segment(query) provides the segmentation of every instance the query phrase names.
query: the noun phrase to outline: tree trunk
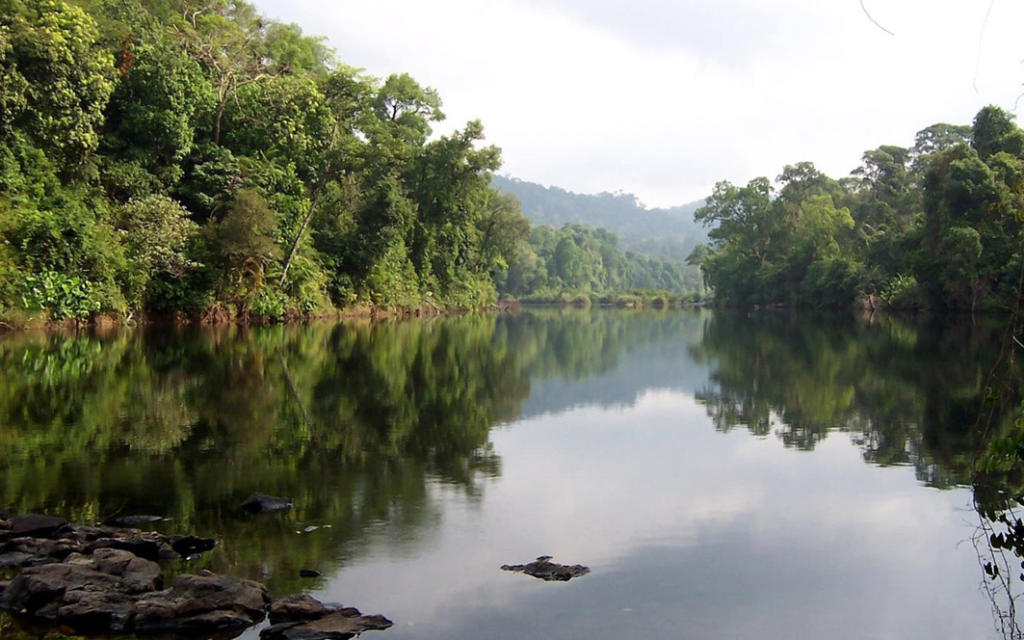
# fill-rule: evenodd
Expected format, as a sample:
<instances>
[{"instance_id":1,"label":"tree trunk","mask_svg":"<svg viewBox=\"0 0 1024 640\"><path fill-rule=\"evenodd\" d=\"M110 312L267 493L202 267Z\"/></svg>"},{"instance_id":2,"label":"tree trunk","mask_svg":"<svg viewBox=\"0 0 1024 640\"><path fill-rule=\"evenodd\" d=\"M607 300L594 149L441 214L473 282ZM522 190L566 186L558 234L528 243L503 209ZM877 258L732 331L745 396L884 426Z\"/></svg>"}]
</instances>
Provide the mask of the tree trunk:
<instances>
[{"instance_id":1,"label":"tree trunk","mask_svg":"<svg viewBox=\"0 0 1024 640\"><path fill-rule=\"evenodd\" d=\"M326 175L330 172L325 170L324 177L312 195L309 208L301 223L300 227L292 244L283 267L282 275L279 281L279 287L283 287L286 281L287 274L291 265L305 231L314 213L320 196L326 185Z\"/></svg>"},{"instance_id":2,"label":"tree trunk","mask_svg":"<svg viewBox=\"0 0 1024 640\"><path fill-rule=\"evenodd\" d=\"M220 141L222 117L226 107L226 101L221 101L218 105L215 116L214 131L213 139L215 144L219 145Z\"/></svg>"}]
</instances>

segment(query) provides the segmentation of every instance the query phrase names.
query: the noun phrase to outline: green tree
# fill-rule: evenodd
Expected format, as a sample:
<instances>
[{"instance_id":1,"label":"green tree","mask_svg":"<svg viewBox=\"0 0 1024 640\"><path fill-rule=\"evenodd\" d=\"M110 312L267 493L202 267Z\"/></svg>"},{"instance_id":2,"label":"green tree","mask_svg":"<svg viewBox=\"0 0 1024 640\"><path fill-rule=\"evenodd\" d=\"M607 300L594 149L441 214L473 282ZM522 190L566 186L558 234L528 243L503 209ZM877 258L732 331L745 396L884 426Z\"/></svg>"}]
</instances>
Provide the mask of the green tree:
<instances>
[{"instance_id":1,"label":"green tree","mask_svg":"<svg viewBox=\"0 0 1024 640\"><path fill-rule=\"evenodd\" d=\"M130 273L131 285L127 288L130 302L137 304L147 298L152 302L159 292L166 298L166 290L155 289L157 281L167 286L182 282L191 271L202 266L189 257L189 247L198 230L198 225L191 221L187 211L177 202L165 196L152 195L143 199L131 201L124 206L118 227L122 234L127 256L133 266Z\"/></svg>"},{"instance_id":2,"label":"green tree","mask_svg":"<svg viewBox=\"0 0 1024 640\"><path fill-rule=\"evenodd\" d=\"M95 22L83 11L58 0L41 0L30 2L19 0L1 0L0 5L0 107L0 144L11 144L14 132L20 132L68 171L78 170L99 144L105 106L113 88L113 59L102 52L96 44L98 36Z\"/></svg>"}]
</instances>

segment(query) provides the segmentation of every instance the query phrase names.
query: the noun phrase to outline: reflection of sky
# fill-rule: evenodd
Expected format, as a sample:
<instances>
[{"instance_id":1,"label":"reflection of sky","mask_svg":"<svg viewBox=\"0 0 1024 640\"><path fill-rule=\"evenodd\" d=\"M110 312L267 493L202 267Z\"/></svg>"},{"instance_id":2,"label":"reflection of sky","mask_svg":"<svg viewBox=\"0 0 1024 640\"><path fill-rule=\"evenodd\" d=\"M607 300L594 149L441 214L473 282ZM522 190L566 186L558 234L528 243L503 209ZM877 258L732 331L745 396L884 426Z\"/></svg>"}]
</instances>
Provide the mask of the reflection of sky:
<instances>
[{"instance_id":1,"label":"reflection of sky","mask_svg":"<svg viewBox=\"0 0 1024 640\"><path fill-rule=\"evenodd\" d=\"M483 485L483 499L471 502L459 491L435 484L433 490L443 507L440 524L415 550L397 554L383 536L362 556L337 574L319 596L387 615L397 622L388 638L896 638L979 638L993 634L988 604L978 589L980 573L972 546L964 542L973 531L967 490L942 492L920 486L909 467L879 468L864 464L860 450L845 435L832 434L812 452L788 451L776 438L755 438L744 432L717 433L693 397L669 390L644 393L632 407L577 409L525 419L492 433L493 446L504 462L502 476ZM589 564L594 573L569 583L547 583L497 569L501 564L527 561L540 554L553 554L557 562Z\"/></svg>"},{"instance_id":2,"label":"reflection of sky","mask_svg":"<svg viewBox=\"0 0 1024 640\"><path fill-rule=\"evenodd\" d=\"M692 343L700 342L699 325L694 327L689 335L680 335L633 350L625 350L618 356L615 369L578 380L571 380L559 376L543 379L532 378L530 396L523 404L521 417L528 418L544 413L556 413L572 408L596 405L607 408L633 405L644 390L655 389L675 390L689 393L706 386L709 373L707 364L694 362L689 352Z\"/></svg>"},{"instance_id":3,"label":"reflection of sky","mask_svg":"<svg viewBox=\"0 0 1024 640\"><path fill-rule=\"evenodd\" d=\"M607 371L574 379L563 376L535 377L531 379L530 394L522 406L521 417L528 418L545 413L557 413L568 409L594 405L610 408L633 405L645 391L653 389L673 390L691 394L707 385L709 374L709 364L693 360L691 349L700 344L704 323L708 317L704 310L689 310L673 319L679 325L664 323L676 330L666 332L661 338L633 347L628 346L616 353L615 365ZM590 314L606 314L606 310L591 310ZM640 316L637 320L651 321L651 317Z\"/></svg>"}]
</instances>

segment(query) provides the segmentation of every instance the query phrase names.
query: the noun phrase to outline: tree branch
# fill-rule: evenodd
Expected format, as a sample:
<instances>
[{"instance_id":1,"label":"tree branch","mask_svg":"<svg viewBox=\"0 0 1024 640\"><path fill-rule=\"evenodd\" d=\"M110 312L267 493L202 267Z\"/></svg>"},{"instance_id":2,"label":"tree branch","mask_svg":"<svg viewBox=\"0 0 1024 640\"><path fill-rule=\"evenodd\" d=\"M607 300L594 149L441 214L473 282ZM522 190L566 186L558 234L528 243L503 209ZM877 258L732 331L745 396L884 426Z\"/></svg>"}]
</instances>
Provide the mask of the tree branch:
<instances>
[{"instance_id":1,"label":"tree branch","mask_svg":"<svg viewBox=\"0 0 1024 640\"><path fill-rule=\"evenodd\" d=\"M859 0L860 6L862 10L869 20L877 27L884 32L891 36L895 36L895 33L885 27L878 22L870 13L866 7L863 0Z\"/></svg>"}]
</instances>

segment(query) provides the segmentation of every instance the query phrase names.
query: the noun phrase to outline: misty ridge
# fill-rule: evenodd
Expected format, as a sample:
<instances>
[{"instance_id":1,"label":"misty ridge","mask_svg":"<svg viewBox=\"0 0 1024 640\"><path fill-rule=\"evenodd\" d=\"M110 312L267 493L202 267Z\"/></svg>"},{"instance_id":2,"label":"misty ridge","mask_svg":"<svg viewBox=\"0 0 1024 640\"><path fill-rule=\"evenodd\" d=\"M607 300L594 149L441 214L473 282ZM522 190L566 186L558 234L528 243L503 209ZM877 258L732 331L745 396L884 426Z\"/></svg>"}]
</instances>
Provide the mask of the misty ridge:
<instances>
[{"instance_id":1,"label":"misty ridge","mask_svg":"<svg viewBox=\"0 0 1024 640\"><path fill-rule=\"evenodd\" d=\"M491 183L493 187L504 193L515 196L520 202L523 215L534 225L545 225L558 229L566 225L581 224L610 231L618 237L623 250L684 262L698 244L707 242L706 229L694 220L693 213L704 204L704 200L692 202L669 208L646 208L636 195L629 193L578 194L555 186L548 187L509 176L495 175Z\"/></svg>"}]
</instances>

